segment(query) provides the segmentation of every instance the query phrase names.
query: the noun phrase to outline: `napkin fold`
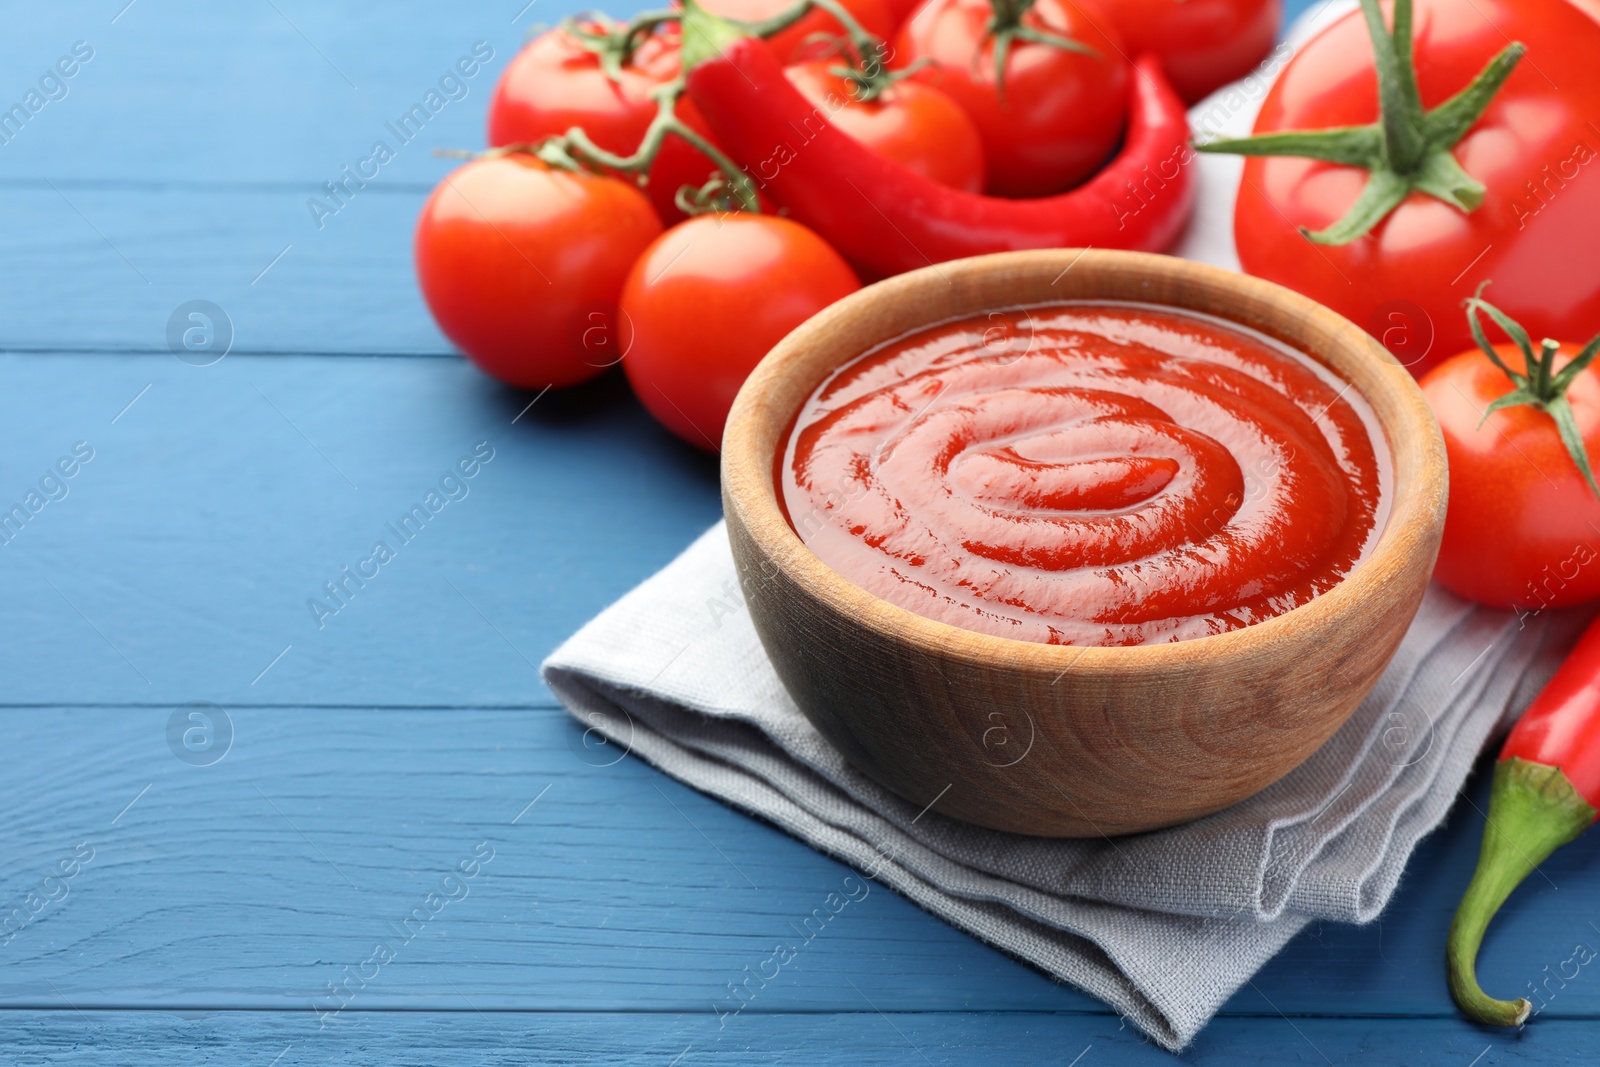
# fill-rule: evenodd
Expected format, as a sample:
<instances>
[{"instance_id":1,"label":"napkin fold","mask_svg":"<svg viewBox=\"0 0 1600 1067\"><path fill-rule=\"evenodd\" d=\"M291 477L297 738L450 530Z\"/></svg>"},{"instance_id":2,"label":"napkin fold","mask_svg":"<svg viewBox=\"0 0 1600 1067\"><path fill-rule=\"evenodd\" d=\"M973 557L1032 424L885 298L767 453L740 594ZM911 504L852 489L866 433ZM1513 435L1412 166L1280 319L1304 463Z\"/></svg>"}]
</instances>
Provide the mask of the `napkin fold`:
<instances>
[{"instance_id":1,"label":"napkin fold","mask_svg":"<svg viewBox=\"0 0 1600 1067\"><path fill-rule=\"evenodd\" d=\"M931 813L932 797L903 800L857 773L813 728L781 687L744 608L724 527L719 523L665 568L595 618L551 655L542 668L550 686L584 727L584 751L597 763L638 756L688 785L774 823L965 931L1108 1003L1167 1049L1181 1049L1242 984L1312 920L1369 922L1388 902L1418 841L1442 821L1486 741L1527 703L1552 672L1589 612L1518 615L1475 607L1431 587L1394 660L1347 724L1304 764L1265 791L1215 815L1163 831L1112 839L1044 840L977 828ZM1354 5L1344 0L1313 9L1253 76L1217 93L1190 113L1197 136L1247 133L1267 86L1301 41ZM1196 155L1201 204L1179 254L1235 269L1231 208L1241 162L1233 157Z\"/></svg>"},{"instance_id":2,"label":"napkin fold","mask_svg":"<svg viewBox=\"0 0 1600 1067\"><path fill-rule=\"evenodd\" d=\"M636 755L696 789L770 821L955 925L1108 1003L1169 1050L1183 1047L1239 986L1311 920L1367 921L1390 899L1415 843L1442 820L1485 742L1547 680L1584 619L1567 612L1520 617L1474 607L1432 586L1390 667L1347 724L1301 767L1261 793L1214 815L1167 830L1112 839L1050 840L992 831L951 820L890 793L855 771L814 729L785 691L765 655L740 595L724 525L716 525L667 566L582 628L545 661L545 679L583 726L585 751L598 763Z\"/></svg>"}]
</instances>

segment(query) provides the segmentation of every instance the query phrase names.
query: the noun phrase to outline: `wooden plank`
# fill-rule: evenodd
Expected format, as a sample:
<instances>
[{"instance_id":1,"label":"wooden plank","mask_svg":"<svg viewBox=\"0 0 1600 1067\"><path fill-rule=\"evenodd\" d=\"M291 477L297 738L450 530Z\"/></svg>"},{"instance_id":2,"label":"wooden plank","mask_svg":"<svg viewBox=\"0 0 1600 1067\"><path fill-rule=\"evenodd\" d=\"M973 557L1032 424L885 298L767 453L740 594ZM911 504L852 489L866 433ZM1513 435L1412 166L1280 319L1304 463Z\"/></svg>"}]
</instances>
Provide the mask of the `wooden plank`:
<instances>
[{"instance_id":1,"label":"wooden plank","mask_svg":"<svg viewBox=\"0 0 1600 1067\"><path fill-rule=\"evenodd\" d=\"M666 779L635 759L599 767L562 711L234 708L225 709L233 739L223 758L176 757L168 732L173 709L54 708L3 713L4 750L28 775L6 782L0 839L2 916L38 891L39 913L1 947L0 1005L103 1007L411 1008L444 1006L459 991L480 1008L709 1010L782 939L800 944L799 959L760 995L774 1006L857 1008L844 976L873 989L880 1004L972 1008L1098 1007L933 919L887 890L867 888L817 936L805 937L803 923L850 871L782 834ZM86 841L74 876L40 885ZM368 965L379 942L391 946L395 958Z\"/></svg>"},{"instance_id":2,"label":"wooden plank","mask_svg":"<svg viewBox=\"0 0 1600 1067\"><path fill-rule=\"evenodd\" d=\"M576 728L558 711L228 707L232 750L204 767L175 756L167 731L175 709L55 708L5 711L0 743L25 774L7 782L0 831L2 915L87 841L94 857L1 949L0 1006L443 1009L460 993L483 1009L709 1011L851 872L766 826L668 780L631 757L612 766L584 751ZM881 887L872 888L821 935L806 939L796 964L760 993L763 1011L852 1011L860 1008L850 981L886 1010L1105 1010L947 927ZM1442 937L1482 832L1471 806L1424 849L1381 927L1321 927L1298 939L1227 1006L1228 1013L1454 1015L1442 981ZM1581 845L1544 867L1557 891L1541 882L1520 892L1492 931L1482 965L1489 988L1512 993L1557 971L1577 940L1600 945L1590 926L1600 878ZM1600 1016L1600 986L1591 967L1557 983L1542 1018ZM482 841L495 853L425 924L405 920ZM331 1000L328 983L339 985L389 943L396 958L364 969L382 971Z\"/></svg>"},{"instance_id":3,"label":"wooden plank","mask_svg":"<svg viewBox=\"0 0 1600 1067\"><path fill-rule=\"evenodd\" d=\"M862 1009L848 1014L800 1015L747 1014L721 1029L711 1014L540 1014L475 1012L458 996L459 1010L448 1013L362 1014L320 1031L308 1013L8 1012L0 1024L18 1063L80 1067L145 1063L300 1065L387 1064L427 1067L569 1063L645 1065L832 1063L863 1065L1035 1063L1079 1067L1110 1063L1169 1065L1176 1060L1105 1017L1033 1013L965 1014L875 1013L864 1002L876 995L862 984ZM1404 1063L1413 1067L1478 1067L1530 1063L1556 1065L1593 1063L1593 1022L1549 1020L1515 1035L1487 1032L1452 1020L1284 1018L1219 1019L1182 1057L1181 1063L1245 1065Z\"/></svg>"},{"instance_id":4,"label":"wooden plank","mask_svg":"<svg viewBox=\"0 0 1600 1067\"><path fill-rule=\"evenodd\" d=\"M298 205L365 155L380 138L398 151L370 187L435 181L440 164L428 155L435 147L476 148L484 146L484 117L493 82L535 23L552 23L585 7L571 0L502 0L447 4L397 0L381 10L300 0L220 6L199 0L150 1L65 0L15 11L0 52L8 76L0 91L9 107L80 40L93 53L65 83L66 96L47 103L0 147L0 178L103 179L127 184L158 183L178 187L282 183L294 186ZM387 129L431 90L439 92L438 107L408 144ZM464 55L471 75L441 87L440 81ZM619 17L643 8L638 0L608 5Z\"/></svg>"},{"instance_id":5,"label":"wooden plank","mask_svg":"<svg viewBox=\"0 0 1600 1067\"><path fill-rule=\"evenodd\" d=\"M0 550L0 592L16 610L2 703L178 703L191 699L294 704L551 704L533 665L583 621L672 558L719 515L714 462L654 426L617 375L593 388L539 398L499 388L456 359L342 359L237 357L198 369L173 356L0 356L0 512L19 502L76 442L86 440L95 457ZM389 530L482 441L495 456L409 545ZM396 554L334 617L316 617L306 603L361 562L382 539Z\"/></svg>"},{"instance_id":6,"label":"wooden plank","mask_svg":"<svg viewBox=\"0 0 1600 1067\"><path fill-rule=\"evenodd\" d=\"M453 350L433 324L415 286L411 253L412 230L428 186L372 187L320 232L307 221L304 188L230 190L176 186L134 187L65 181L41 188L34 183L11 187L0 201L0 349L15 351L127 351L169 354L168 323L181 304L202 298L221 308L233 335L233 352L451 355ZM449 172L451 163L432 160L436 178Z\"/></svg>"},{"instance_id":7,"label":"wooden plank","mask_svg":"<svg viewBox=\"0 0 1600 1067\"><path fill-rule=\"evenodd\" d=\"M79 0L16 12L19 22L0 44L0 61L15 75L0 91L19 101L64 53L75 72L19 130L0 127L0 234L0 347L164 350L166 318L181 301L204 297L226 308L238 329L238 351L450 352L419 301L412 278L410 244L416 214L428 190L460 162L434 157L435 148L483 148L486 107L496 78L536 20L555 21L584 7L568 0L535 6L517 2L438 5L412 0L386 6L380 17L360 8L294 1L221 7L197 1L127 6ZM381 140L395 154L374 176L330 199L324 184L344 181ZM416 133L390 128L453 71L438 109ZM332 216L310 209L313 198L337 210ZM626 0L615 13L629 14L642 4Z\"/></svg>"}]
</instances>

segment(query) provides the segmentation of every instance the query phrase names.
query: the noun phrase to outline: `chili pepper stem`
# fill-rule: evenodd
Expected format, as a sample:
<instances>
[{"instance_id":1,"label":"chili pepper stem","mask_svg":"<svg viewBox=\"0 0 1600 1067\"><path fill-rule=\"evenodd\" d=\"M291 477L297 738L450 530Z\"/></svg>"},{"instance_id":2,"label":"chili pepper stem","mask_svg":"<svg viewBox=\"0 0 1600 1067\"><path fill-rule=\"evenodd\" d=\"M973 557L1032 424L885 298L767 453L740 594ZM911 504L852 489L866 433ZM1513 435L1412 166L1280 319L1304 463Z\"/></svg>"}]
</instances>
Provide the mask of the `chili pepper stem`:
<instances>
[{"instance_id":1,"label":"chili pepper stem","mask_svg":"<svg viewBox=\"0 0 1600 1067\"><path fill-rule=\"evenodd\" d=\"M1490 920L1519 883L1557 848L1577 838L1594 820L1598 812L1585 802L1560 768L1511 756L1496 763L1487 820L1477 868L1457 910L1448 935L1446 958L1448 983L1455 1002L1471 1019L1493 1026L1521 1026L1533 1009L1528 999L1498 1000L1482 992L1476 977L1476 958Z\"/></svg>"},{"instance_id":2,"label":"chili pepper stem","mask_svg":"<svg viewBox=\"0 0 1600 1067\"><path fill-rule=\"evenodd\" d=\"M759 34L736 22L710 13L693 0L683 0L681 61L684 73L721 54L724 48L742 38Z\"/></svg>"}]
</instances>

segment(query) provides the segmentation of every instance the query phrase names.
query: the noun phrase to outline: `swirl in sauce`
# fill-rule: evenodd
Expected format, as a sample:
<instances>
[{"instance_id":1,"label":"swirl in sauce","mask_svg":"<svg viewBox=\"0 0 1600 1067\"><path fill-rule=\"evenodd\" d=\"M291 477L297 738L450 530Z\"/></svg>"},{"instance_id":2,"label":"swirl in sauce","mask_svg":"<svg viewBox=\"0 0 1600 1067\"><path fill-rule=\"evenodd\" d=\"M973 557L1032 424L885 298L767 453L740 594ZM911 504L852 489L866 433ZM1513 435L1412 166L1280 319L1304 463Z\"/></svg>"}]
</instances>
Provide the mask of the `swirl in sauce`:
<instances>
[{"instance_id":1,"label":"swirl in sauce","mask_svg":"<svg viewBox=\"0 0 1600 1067\"><path fill-rule=\"evenodd\" d=\"M778 471L784 510L803 541L831 568L874 595L924 616L986 634L1050 643L1120 645L1176 641L1239 629L1289 611L1332 587L1371 551L1387 509L1388 457L1374 446L1382 436L1365 402L1324 367L1260 335L1199 315L1131 304L1062 304L997 312L934 326L880 346L839 369L801 406Z\"/></svg>"}]
</instances>

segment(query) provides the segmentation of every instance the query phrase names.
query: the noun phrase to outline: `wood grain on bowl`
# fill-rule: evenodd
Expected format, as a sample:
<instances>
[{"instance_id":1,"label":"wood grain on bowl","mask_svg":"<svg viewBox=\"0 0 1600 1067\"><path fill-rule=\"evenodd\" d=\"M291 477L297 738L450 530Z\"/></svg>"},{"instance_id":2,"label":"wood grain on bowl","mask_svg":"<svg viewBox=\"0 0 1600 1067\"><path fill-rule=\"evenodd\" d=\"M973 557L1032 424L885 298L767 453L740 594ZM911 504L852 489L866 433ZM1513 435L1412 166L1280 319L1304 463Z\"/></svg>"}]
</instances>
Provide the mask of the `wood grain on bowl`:
<instances>
[{"instance_id":1,"label":"wood grain on bowl","mask_svg":"<svg viewBox=\"0 0 1600 1067\"><path fill-rule=\"evenodd\" d=\"M1445 507L1445 458L1437 427L1410 375L1361 329L1327 309L1277 285L1174 258L1139 253L1057 250L1006 254L944 264L881 282L833 306L788 335L753 372L736 401L724 435L722 482L730 541L758 633L787 689L815 726L863 772L920 807L990 827L1033 835L1096 836L1155 829L1214 812L1268 786L1303 761L1342 725L1387 665L1421 601L1438 548ZM1318 359L1360 392L1375 413L1392 460L1391 510L1372 554L1329 592L1281 616L1231 633L1172 643L1113 648L1048 645L980 634L927 619L881 600L840 577L805 547L778 507L773 468L795 411L832 370L876 345L925 325L992 309L1074 300L1135 301L1210 314L1260 331Z\"/></svg>"}]
</instances>

